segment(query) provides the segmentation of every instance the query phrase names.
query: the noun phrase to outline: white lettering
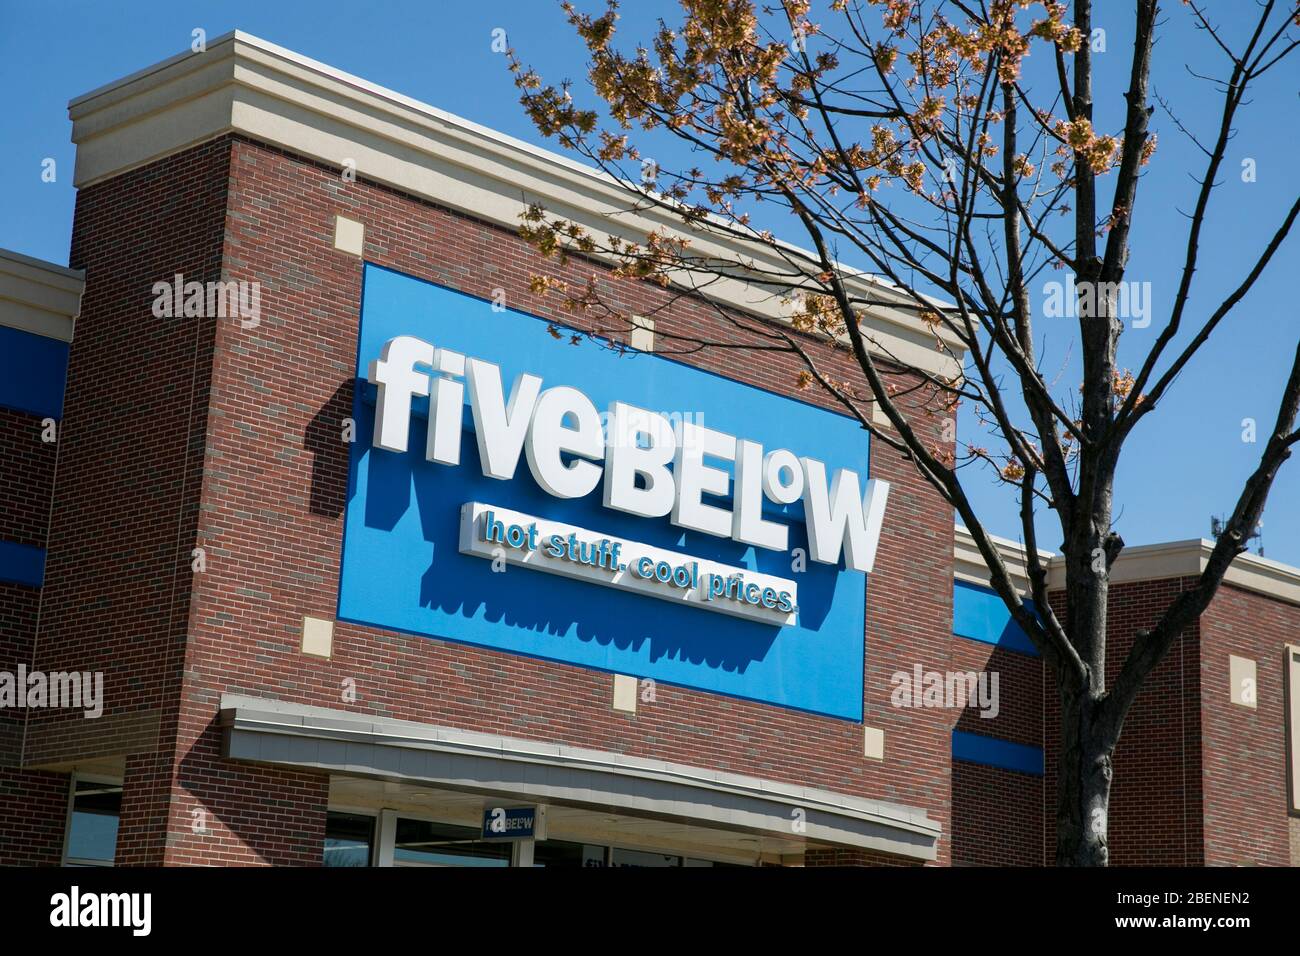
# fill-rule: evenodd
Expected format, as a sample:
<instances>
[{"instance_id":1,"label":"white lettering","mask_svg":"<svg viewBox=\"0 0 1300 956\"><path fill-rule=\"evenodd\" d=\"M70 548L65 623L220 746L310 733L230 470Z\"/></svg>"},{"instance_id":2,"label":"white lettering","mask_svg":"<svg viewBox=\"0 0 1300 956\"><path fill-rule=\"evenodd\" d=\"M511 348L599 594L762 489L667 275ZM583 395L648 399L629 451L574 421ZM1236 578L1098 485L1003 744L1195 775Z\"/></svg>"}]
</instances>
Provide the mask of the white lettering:
<instances>
[{"instance_id":1,"label":"white lettering","mask_svg":"<svg viewBox=\"0 0 1300 956\"><path fill-rule=\"evenodd\" d=\"M512 386L508 407L504 399L500 370L497 365L471 357L467 363L467 374L471 397L471 405L482 471L485 476L505 480L513 478L541 388L542 378L521 372Z\"/></svg>"},{"instance_id":2,"label":"white lettering","mask_svg":"<svg viewBox=\"0 0 1300 956\"><path fill-rule=\"evenodd\" d=\"M730 477L725 470L705 464L705 456L731 461L736 458L736 439L732 436L685 421L681 428L682 439L676 451L674 468L677 482L677 493L671 516L674 525L721 537L730 537L732 529L733 514L726 509L705 503L701 498L704 493L725 497L730 488Z\"/></svg>"},{"instance_id":3,"label":"white lettering","mask_svg":"<svg viewBox=\"0 0 1300 956\"><path fill-rule=\"evenodd\" d=\"M783 551L788 548L788 527L762 518L764 490L764 456L762 444L744 439L738 441L736 454L735 507L731 531L732 538L743 543L774 550Z\"/></svg>"},{"instance_id":4,"label":"white lettering","mask_svg":"<svg viewBox=\"0 0 1300 956\"><path fill-rule=\"evenodd\" d=\"M464 386L456 379L465 374L465 357L459 353L439 348L434 351L434 369L440 374L434 381L430 401L430 415L426 446L426 458L430 461L451 465L459 465L464 396Z\"/></svg>"},{"instance_id":5,"label":"white lettering","mask_svg":"<svg viewBox=\"0 0 1300 956\"><path fill-rule=\"evenodd\" d=\"M676 443L671 424L664 416L620 402L614 402L610 407L609 418L610 433L606 451L606 476L603 502L605 507L645 517L663 517L673 510L676 494L674 479L667 466L674 458ZM644 487L638 485L638 476L644 481ZM647 446L640 447L643 437Z\"/></svg>"},{"instance_id":6,"label":"white lettering","mask_svg":"<svg viewBox=\"0 0 1300 956\"><path fill-rule=\"evenodd\" d=\"M600 481L603 467L585 459L601 460L605 453L599 412L587 397L577 390L566 386L548 388L540 397L533 412L526 449L529 466L539 485L552 496L563 498L578 498L590 493ZM565 453L581 457L566 466L563 457Z\"/></svg>"},{"instance_id":7,"label":"white lettering","mask_svg":"<svg viewBox=\"0 0 1300 956\"><path fill-rule=\"evenodd\" d=\"M812 458L802 458L805 481L805 517L808 533L811 558L822 563L837 563L842 544L846 567L869 573L872 569L889 488L888 482L873 479L868 481L865 497L859 498L858 476L852 471L837 469L827 495L826 472L824 464Z\"/></svg>"},{"instance_id":8,"label":"white lettering","mask_svg":"<svg viewBox=\"0 0 1300 956\"><path fill-rule=\"evenodd\" d=\"M674 525L770 550L788 550L789 527L763 517L765 502L790 506L803 499L811 560L834 565L842 558L849 569L869 573L873 566L889 490L888 482L870 479L862 496L857 472L839 468L828 486L826 465L783 448L765 452L762 444L703 427L698 415L673 413L680 421L676 431L668 416L615 400L603 416L581 390L563 385L543 390L541 377L521 372L506 398L498 365L440 348L410 336L397 336L385 343L378 359L369 364L368 379L378 387L373 446L406 453L414 398L429 397L426 459L445 465L460 464L466 382L482 474L500 480L513 479L522 453L538 485L555 498L577 498L589 495L604 478L602 501L606 508L648 518L669 517ZM705 495L724 499L731 493L732 508L706 502ZM731 594L739 585L717 585L720 594ZM755 601L776 600L750 589ZM734 484L725 466L734 462Z\"/></svg>"},{"instance_id":9,"label":"white lettering","mask_svg":"<svg viewBox=\"0 0 1300 956\"><path fill-rule=\"evenodd\" d=\"M411 336L398 336L384 344L380 358L371 363L368 378L378 389L373 443L376 447L395 452L407 451L411 401L413 396L427 396L429 392L429 376L416 370L416 363L432 366L434 358L433 346Z\"/></svg>"}]
</instances>

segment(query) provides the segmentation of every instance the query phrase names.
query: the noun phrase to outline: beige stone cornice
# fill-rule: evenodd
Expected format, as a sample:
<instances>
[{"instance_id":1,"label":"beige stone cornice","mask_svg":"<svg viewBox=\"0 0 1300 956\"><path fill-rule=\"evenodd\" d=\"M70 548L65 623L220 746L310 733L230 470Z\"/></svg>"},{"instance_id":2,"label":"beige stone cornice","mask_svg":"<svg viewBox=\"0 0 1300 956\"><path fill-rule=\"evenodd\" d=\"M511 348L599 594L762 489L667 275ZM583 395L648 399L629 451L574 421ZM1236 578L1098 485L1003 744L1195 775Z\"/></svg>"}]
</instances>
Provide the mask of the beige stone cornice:
<instances>
[{"instance_id":1,"label":"beige stone cornice","mask_svg":"<svg viewBox=\"0 0 1300 956\"><path fill-rule=\"evenodd\" d=\"M71 100L68 106L77 150L75 184L81 188L227 133L235 133L341 168L351 159L358 175L512 229L519 227L519 214L529 202L540 202L549 212L581 223L596 235L639 241L655 229L684 234L680 220L666 209L630 210L627 189L600 171L494 131L236 30L211 41L203 53L186 52ZM911 300L892 284L863 275L849 281L854 296L887 303L868 309L864 328L877 354L949 378L960 373L959 361L935 346L935 333L902 307ZM727 278L711 282L705 294L718 302L771 319L786 319L790 309L760 283ZM699 256L752 264L759 271L787 268L776 251L704 231L690 233L692 251ZM963 354L959 341L945 332L947 346L957 357ZM681 284L696 289L693 278L683 274Z\"/></svg>"},{"instance_id":2,"label":"beige stone cornice","mask_svg":"<svg viewBox=\"0 0 1300 956\"><path fill-rule=\"evenodd\" d=\"M72 339L75 319L79 312L84 280L83 272L6 250L0 250L0 325L68 342Z\"/></svg>"},{"instance_id":3,"label":"beige stone cornice","mask_svg":"<svg viewBox=\"0 0 1300 956\"><path fill-rule=\"evenodd\" d=\"M1196 576L1204 570L1214 547L1213 542L1203 539L1179 541L1125 548L1111 570L1110 583L1119 583ZM1294 604L1300 605L1300 569L1248 553L1238 556L1223 579L1225 584ZM955 530L954 546L955 574L957 578L987 585L988 572L968 530L959 526ZM1017 587L1024 591L1028 591L1028 581L1024 573L1024 548L1010 539L994 538L1003 560L1011 571ZM1041 558L1048 569L1048 587L1054 590L1064 589L1065 571L1062 556L1040 551Z\"/></svg>"}]
</instances>

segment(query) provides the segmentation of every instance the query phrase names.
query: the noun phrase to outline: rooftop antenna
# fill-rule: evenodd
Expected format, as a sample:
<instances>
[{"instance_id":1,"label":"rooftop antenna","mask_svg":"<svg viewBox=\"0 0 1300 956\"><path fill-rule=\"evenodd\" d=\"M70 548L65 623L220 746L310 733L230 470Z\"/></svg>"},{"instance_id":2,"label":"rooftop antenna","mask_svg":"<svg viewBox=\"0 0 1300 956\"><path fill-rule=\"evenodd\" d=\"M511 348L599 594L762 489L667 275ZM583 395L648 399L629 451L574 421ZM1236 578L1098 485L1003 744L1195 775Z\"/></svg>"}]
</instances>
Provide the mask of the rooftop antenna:
<instances>
[{"instance_id":1,"label":"rooftop antenna","mask_svg":"<svg viewBox=\"0 0 1300 956\"><path fill-rule=\"evenodd\" d=\"M1262 538L1262 521L1256 524L1254 532L1247 537L1247 543L1248 551L1250 542L1256 542L1256 554L1261 557L1265 556ZM1220 516L1212 516L1210 523L1212 537L1217 540L1225 529L1226 523Z\"/></svg>"}]
</instances>

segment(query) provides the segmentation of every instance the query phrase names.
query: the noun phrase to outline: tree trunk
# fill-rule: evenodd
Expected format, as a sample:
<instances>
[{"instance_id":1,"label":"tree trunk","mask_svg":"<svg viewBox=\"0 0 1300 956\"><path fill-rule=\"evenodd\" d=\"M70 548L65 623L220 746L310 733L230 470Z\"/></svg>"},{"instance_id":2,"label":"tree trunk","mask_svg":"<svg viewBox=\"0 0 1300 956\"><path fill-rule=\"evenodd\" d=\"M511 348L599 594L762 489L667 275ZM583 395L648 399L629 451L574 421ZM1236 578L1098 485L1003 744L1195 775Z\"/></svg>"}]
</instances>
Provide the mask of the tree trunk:
<instances>
[{"instance_id":1,"label":"tree trunk","mask_svg":"<svg viewBox=\"0 0 1300 956\"><path fill-rule=\"evenodd\" d=\"M1062 750L1058 775L1057 841L1055 863L1059 866L1106 866L1108 862L1108 818L1114 741L1098 719L1098 707L1085 688L1061 686L1060 690L1062 729Z\"/></svg>"}]
</instances>

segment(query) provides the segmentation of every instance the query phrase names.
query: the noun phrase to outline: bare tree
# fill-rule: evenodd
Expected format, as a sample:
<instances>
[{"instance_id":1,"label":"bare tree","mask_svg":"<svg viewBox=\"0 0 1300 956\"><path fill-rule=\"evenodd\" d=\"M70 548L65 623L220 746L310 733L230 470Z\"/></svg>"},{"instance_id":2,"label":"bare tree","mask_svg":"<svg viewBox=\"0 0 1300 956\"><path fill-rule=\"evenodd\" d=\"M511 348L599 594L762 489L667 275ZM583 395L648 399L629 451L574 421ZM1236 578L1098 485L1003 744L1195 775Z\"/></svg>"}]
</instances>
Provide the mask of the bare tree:
<instances>
[{"instance_id":1,"label":"bare tree","mask_svg":"<svg viewBox=\"0 0 1300 956\"><path fill-rule=\"evenodd\" d=\"M1127 78L1122 128L1107 133L1093 128L1094 4L996 0L838 0L822 11L834 27L812 22L808 0L788 0L762 11L750 0L684 0L680 27L660 26L646 45L621 52L615 44L616 2L597 16L562 5L588 52L588 81L608 118L575 103L568 81L552 86L510 54L523 105L536 126L625 185L633 207L671 213L681 227L629 243L531 207L520 233L548 256L585 255L615 262L616 273L684 290L737 274L783 298L791 323L762 323L717 310L759 337L757 347L791 351L803 361L802 384L823 388L875 438L903 454L964 522L991 571L991 584L1057 677L1062 719L1056 862L1063 865L1105 865L1112 756L1127 714L1144 681L1184 629L1204 611L1260 519L1275 475L1300 437L1300 340L1268 440L1198 580L1141 633L1109 687L1105 670L1109 573L1124 544L1113 528L1115 474L1123 447L1137 425L1162 405L1176 379L1276 258L1300 211L1300 195L1282 212L1232 292L1210 310L1192 303L1200 241L1235 125L1248 93L1295 50L1300 19L1294 0L1232 4L1228 16L1251 18L1235 47L1201 4L1183 1L1184 13L1213 45L1218 62L1195 70L1214 95L1217 131L1203 143L1151 86L1151 67L1162 16L1154 0L1134 0L1132 49L1118 61ZM1182 271L1167 316L1135 373L1118 365L1131 230L1143 178L1155 151L1153 100L1204 155L1187 224ZM966 464L988 464L1019 502L1031 609L968 498ZM1062 390L1043 369L1030 284L1054 273L1074 280L1066 308L1078 318L1070 346L1081 362L1079 388ZM952 376L935 375L873 349L859 324L862 314L885 305L907 309L935 332L935 347L961 362ZM932 402L949 411L970 402L998 447L928 444L902 407L890 368L906 367ZM538 275L532 286L607 330L634 321L603 297L596 281L577 289L554 275ZM1056 512L1064 542L1065 594L1060 613L1049 600L1046 569L1039 557L1034 519L1044 508ZM852 353L864 382L835 382L817 367L800 334L813 331ZM632 136L674 137L712 169L664 170L646 160ZM750 222L759 204L779 207L807 240L807 252L788 246ZM739 240L757 254L726 259L692 252L697 239L710 236ZM864 293L863 273L843 263L846 254L899 291L887 296ZM892 427L876 425L868 403L878 406Z\"/></svg>"}]
</instances>

